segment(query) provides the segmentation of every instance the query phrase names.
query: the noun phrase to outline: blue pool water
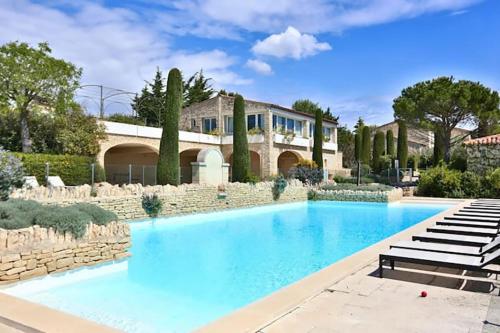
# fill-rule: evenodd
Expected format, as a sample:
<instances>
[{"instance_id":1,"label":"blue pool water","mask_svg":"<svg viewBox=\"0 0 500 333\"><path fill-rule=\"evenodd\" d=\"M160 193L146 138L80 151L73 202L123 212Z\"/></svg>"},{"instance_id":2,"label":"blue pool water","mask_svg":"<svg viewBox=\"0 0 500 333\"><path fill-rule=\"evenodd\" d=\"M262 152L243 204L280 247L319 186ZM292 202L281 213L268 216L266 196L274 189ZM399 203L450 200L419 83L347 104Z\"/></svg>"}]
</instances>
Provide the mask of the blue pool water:
<instances>
[{"instance_id":1,"label":"blue pool water","mask_svg":"<svg viewBox=\"0 0 500 333\"><path fill-rule=\"evenodd\" d=\"M314 202L279 205L137 222L132 224L133 256L124 262L31 281L12 288L9 293L130 332L183 332L190 331L273 292L387 237L411 226L449 207L436 205L321 202Z\"/></svg>"}]
</instances>

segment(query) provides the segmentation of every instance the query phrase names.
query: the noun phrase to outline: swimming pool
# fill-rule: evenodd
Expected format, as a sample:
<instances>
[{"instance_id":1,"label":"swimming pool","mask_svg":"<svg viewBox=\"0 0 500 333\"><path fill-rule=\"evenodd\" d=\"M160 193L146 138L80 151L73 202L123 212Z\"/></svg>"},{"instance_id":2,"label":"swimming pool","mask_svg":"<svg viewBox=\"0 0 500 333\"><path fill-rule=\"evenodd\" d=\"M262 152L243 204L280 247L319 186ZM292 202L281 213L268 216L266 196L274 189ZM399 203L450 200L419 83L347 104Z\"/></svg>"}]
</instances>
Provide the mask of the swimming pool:
<instances>
[{"instance_id":1,"label":"swimming pool","mask_svg":"<svg viewBox=\"0 0 500 333\"><path fill-rule=\"evenodd\" d=\"M11 294L130 332L183 332L190 331L271 293L364 248L413 225L449 207L442 205L359 203L349 203L318 201L268 206L170 218L161 218L132 224L132 257L121 263L80 270L58 276L50 276L23 283L6 291Z\"/></svg>"}]
</instances>

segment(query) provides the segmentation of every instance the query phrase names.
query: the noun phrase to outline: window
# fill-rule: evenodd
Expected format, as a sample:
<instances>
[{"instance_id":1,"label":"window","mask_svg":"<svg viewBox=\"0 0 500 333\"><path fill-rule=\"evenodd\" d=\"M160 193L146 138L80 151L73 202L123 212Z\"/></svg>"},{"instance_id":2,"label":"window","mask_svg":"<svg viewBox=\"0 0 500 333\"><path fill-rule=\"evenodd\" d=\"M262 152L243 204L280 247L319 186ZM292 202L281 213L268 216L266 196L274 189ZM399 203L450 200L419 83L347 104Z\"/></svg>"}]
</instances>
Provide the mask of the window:
<instances>
[{"instance_id":1,"label":"window","mask_svg":"<svg viewBox=\"0 0 500 333\"><path fill-rule=\"evenodd\" d=\"M196 127L196 119L191 119L191 129L197 128Z\"/></svg>"},{"instance_id":2,"label":"window","mask_svg":"<svg viewBox=\"0 0 500 333\"><path fill-rule=\"evenodd\" d=\"M207 133L211 132L216 129L217 129L217 123L216 118L203 118L203 133Z\"/></svg>"},{"instance_id":3,"label":"window","mask_svg":"<svg viewBox=\"0 0 500 333\"><path fill-rule=\"evenodd\" d=\"M286 126L287 132L293 132L294 130L294 120L292 119L287 119L287 128Z\"/></svg>"},{"instance_id":4,"label":"window","mask_svg":"<svg viewBox=\"0 0 500 333\"><path fill-rule=\"evenodd\" d=\"M325 137L326 136L330 138L331 134L331 128L324 127L323 129L323 133Z\"/></svg>"},{"instance_id":5,"label":"window","mask_svg":"<svg viewBox=\"0 0 500 333\"><path fill-rule=\"evenodd\" d=\"M248 115L247 118L247 128L248 130L256 128L262 129L263 131L264 127L263 114L259 114L255 115ZM274 121L274 116L273 118L273 123Z\"/></svg>"},{"instance_id":6,"label":"window","mask_svg":"<svg viewBox=\"0 0 500 333\"><path fill-rule=\"evenodd\" d=\"M309 137L312 138L314 137L315 125L311 123L309 129Z\"/></svg>"},{"instance_id":7,"label":"window","mask_svg":"<svg viewBox=\"0 0 500 333\"><path fill-rule=\"evenodd\" d=\"M302 121L296 120L295 121L295 134L298 136L302 136L303 132L302 134L303 125Z\"/></svg>"},{"instance_id":8,"label":"window","mask_svg":"<svg viewBox=\"0 0 500 333\"><path fill-rule=\"evenodd\" d=\"M233 117L231 116L225 116L224 119L224 129L225 133L230 134L234 133L233 132Z\"/></svg>"}]
</instances>

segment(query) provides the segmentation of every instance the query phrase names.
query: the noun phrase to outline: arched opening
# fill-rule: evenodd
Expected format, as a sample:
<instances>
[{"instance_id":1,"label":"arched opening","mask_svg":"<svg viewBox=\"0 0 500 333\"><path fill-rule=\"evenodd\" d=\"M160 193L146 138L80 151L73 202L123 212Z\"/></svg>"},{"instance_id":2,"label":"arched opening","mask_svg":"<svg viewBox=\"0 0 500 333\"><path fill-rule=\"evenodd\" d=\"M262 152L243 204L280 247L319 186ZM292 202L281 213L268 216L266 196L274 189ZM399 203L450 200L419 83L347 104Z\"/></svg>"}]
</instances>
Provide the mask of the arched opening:
<instances>
[{"instance_id":1,"label":"arched opening","mask_svg":"<svg viewBox=\"0 0 500 333\"><path fill-rule=\"evenodd\" d=\"M278 174L281 174L287 177L289 173L289 171L293 166L299 162L299 160L300 156L297 154L293 152L289 151L284 151L286 152L281 153L278 158Z\"/></svg>"},{"instance_id":2,"label":"arched opening","mask_svg":"<svg viewBox=\"0 0 500 333\"><path fill-rule=\"evenodd\" d=\"M261 173L261 158L259 154L257 152L253 151L249 151L250 159L250 169L253 175L258 176L256 177L262 178ZM232 152L227 161L230 165L230 178L231 176L233 161L233 156Z\"/></svg>"},{"instance_id":3,"label":"arched opening","mask_svg":"<svg viewBox=\"0 0 500 333\"><path fill-rule=\"evenodd\" d=\"M146 185L152 185L156 184L156 167L158 160L158 153L156 149L147 145L139 144L120 144L109 149L105 152L104 159L104 166L106 174L106 181L112 184L139 183Z\"/></svg>"},{"instance_id":4,"label":"arched opening","mask_svg":"<svg viewBox=\"0 0 500 333\"><path fill-rule=\"evenodd\" d=\"M183 183L192 183L192 167L191 162L196 162L197 160L198 153L199 153L201 149L187 149L189 150L182 151L180 154L180 182Z\"/></svg>"}]
</instances>

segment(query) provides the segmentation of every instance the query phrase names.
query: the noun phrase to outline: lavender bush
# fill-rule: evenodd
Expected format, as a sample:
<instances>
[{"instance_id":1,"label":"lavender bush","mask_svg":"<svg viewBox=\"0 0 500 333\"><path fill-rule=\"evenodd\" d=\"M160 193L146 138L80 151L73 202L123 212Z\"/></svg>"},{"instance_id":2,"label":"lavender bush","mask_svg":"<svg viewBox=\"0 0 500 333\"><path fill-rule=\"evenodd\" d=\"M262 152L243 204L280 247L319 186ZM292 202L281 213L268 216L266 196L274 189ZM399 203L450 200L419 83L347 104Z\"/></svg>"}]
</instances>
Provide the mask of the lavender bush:
<instances>
[{"instance_id":1,"label":"lavender bush","mask_svg":"<svg viewBox=\"0 0 500 333\"><path fill-rule=\"evenodd\" d=\"M22 186L23 182L24 172L22 164L20 160L1 147L0 148L0 201L4 201L8 200L10 194L13 188Z\"/></svg>"}]
</instances>

